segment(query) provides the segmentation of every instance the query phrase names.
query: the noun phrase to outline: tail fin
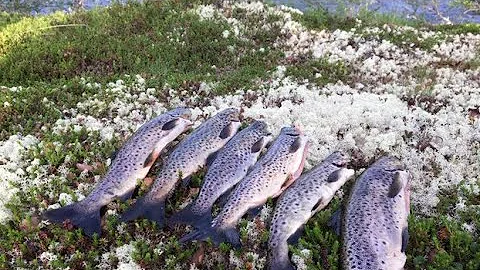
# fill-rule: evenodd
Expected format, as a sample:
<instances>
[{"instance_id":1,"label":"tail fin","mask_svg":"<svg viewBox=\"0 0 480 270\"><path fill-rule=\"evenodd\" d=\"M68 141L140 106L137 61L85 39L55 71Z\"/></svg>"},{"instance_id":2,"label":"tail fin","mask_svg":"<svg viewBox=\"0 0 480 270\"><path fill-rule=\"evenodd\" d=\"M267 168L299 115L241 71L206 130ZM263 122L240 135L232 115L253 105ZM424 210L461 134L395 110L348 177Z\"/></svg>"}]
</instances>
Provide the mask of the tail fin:
<instances>
[{"instance_id":1,"label":"tail fin","mask_svg":"<svg viewBox=\"0 0 480 270\"><path fill-rule=\"evenodd\" d=\"M212 219L211 208L200 211L197 212L193 211L194 203L190 204L180 211L176 213L168 219L167 224L171 227L177 224L187 224L192 226L198 229L201 228L210 226Z\"/></svg>"},{"instance_id":2,"label":"tail fin","mask_svg":"<svg viewBox=\"0 0 480 270\"><path fill-rule=\"evenodd\" d=\"M101 220L100 211L101 207L96 208L94 207L86 207L78 203L68 205L57 209L48 210L43 214L43 218L52 221L50 222L61 223L68 219L76 226L83 229L85 234L91 237L94 233L101 234Z\"/></svg>"},{"instance_id":3,"label":"tail fin","mask_svg":"<svg viewBox=\"0 0 480 270\"><path fill-rule=\"evenodd\" d=\"M288 251L288 245L285 241L285 243L279 243L279 245L275 248L274 249L269 251L269 259L268 269L271 270L293 270L295 269L290 261Z\"/></svg>"},{"instance_id":4,"label":"tail fin","mask_svg":"<svg viewBox=\"0 0 480 270\"><path fill-rule=\"evenodd\" d=\"M236 228L222 228L212 227L207 225L181 238L180 241L182 244L190 241L199 240L201 241L209 239L213 242L215 246L218 246L220 243L225 242L231 243L233 247L237 249L241 247L241 244L239 234Z\"/></svg>"},{"instance_id":5,"label":"tail fin","mask_svg":"<svg viewBox=\"0 0 480 270\"><path fill-rule=\"evenodd\" d=\"M136 219L140 217L143 217L150 220L155 221L160 228L164 227L165 217L165 200L148 200L144 197L137 200L133 206L124 213L120 219L121 222L125 222Z\"/></svg>"}]
</instances>

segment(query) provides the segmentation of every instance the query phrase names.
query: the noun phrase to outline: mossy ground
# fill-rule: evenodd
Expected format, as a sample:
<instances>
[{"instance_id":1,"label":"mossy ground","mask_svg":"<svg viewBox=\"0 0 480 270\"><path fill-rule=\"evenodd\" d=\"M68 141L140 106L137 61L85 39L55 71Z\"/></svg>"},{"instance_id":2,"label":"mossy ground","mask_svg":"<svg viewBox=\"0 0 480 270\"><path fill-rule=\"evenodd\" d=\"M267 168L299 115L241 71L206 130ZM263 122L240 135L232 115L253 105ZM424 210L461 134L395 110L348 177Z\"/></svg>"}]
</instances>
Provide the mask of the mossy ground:
<instances>
[{"instance_id":1,"label":"mossy ground","mask_svg":"<svg viewBox=\"0 0 480 270\"><path fill-rule=\"evenodd\" d=\"M103 84L118 79L125 79L124 74L140 74L147 79L147 86L161 89L166 83L175 89L189 89L189 85L205 82L216 83L215 95L232 92L240 88L254 89L260 80L268 80L278 65L285 65L287 75L320 85L340 81L351 84L353 79L349 66L341 62L331 63L323 59L304 58L286 62L283 50L274 46L276 40L286 38L278 27L263 31L257 24L259 19L240 12L233 13L232 17L241 21L252 30L246 32L247 38L240 38L232 34L234 30L230 25L219 20L203 20L194 12L185 12L199 3L190 1L147 1L143 4L133 3L102 8L65 15L60 13L35 18L12 14L0 13L0 85L7 86L0 89L0 141L15 133L32 134L43 140L43 146L32 149L28 156L37 158L54 173L69 155L68 183L53 180L48 186L36 186L19 192L9 205L13 215L12 220L0 226L0 268L10 268L95 269L103 253L135 240L134 261L148 269L173 269L177 264L186 269L204 254L215 253L222 258L210 268L217 269L233 268L229 261L230 248L227 244L214 249L210 243L181 246L177 240L187 231L182 228L160 230L148 221L139 220L129 224L119 233L116 218L109 215L104 221L102 237L88 238L68 223L39 227L36 215L31 213L30 208L45 207L52 203L44 195L47 191L56 194L71 193L81 181L94 183L94 174L102 175L107 168L101 166L80 180L81 171L74 165L87 159L94 163L102 163L121 145L123 138L102 141L99 134L92 134L82 131L60 136L45 131L64 115L68 109L96 94L96 88L86 87L80 77ZM416 214L414 208L409 221L410 239L406 269L480 269L480 244L478 240L480 224L479 196L472 195L466 204L472 207L460 214L460 220L450 219L451 199L447 189L437 208L438 216L426 218ZM312 253L304 259L309 269L339 269L341 241L327 225L329 216L342 202L336 198L326 210L319 213L308 223L305 232L298 245L292 246L292 253L303 257L301 249L309 249ZM434 26L366 12L354 18L326 13L321 9L294 16L310 29L351 29L360 18L365 28L388 25L431 29L445 34L480 33L479 25ZM258 223L259 240L248 239L245 221L240 223L244 247L233 254L253 260L247 252L265 255L268 224ZM400 46L413 44L427 50L442 41L442 35L422 40L414 30L401 35L384 34L380 37ZM179 189L172 197L169 213L179 208L179 202L184 201L201 182L201 173L189 188ZM45 251L53 249L58 257L47 264L38 257ZM128 205L114 202L107 209L124 209ZM467 231L462 224L476 223L474 231ZM421 79L429 75L422 70L414 76ZM23 86L23 91L10 91L13 86ZM110 263L114 268L119 260L112 256ZM54 143L59 142L65 147L59 152ZM167 96L167 92L158 94L159 100ZM480 64L478 57L470 67ZM270 21L279 19L272 15ZM316 73L326 74L316 78ZM204 260L198 267L206 266Z\"/></svg>"}]
</instances>

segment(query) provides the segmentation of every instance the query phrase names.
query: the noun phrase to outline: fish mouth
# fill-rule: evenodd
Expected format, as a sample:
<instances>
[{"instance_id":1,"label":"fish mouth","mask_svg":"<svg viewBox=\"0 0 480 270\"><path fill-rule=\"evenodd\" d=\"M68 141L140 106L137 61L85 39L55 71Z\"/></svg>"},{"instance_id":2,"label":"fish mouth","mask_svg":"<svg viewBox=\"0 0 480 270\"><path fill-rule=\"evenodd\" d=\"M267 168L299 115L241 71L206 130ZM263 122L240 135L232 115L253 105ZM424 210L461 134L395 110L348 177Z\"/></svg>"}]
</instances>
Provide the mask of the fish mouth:
<instances>
[{"instance_id":1,"label":"fish mouth","mask_svg":"<svg viewBox=\"0 0 480 270\"><path fill-rule=\"evenodd\" d=\"M333 165L340 168L346 168L348 163L347 161L334 161L336 162L332 162L332 166Z\"/></svg>"},{"instance_id":2,"label":"fish mouth","mask_svg":"<svg viewBox=\"0 0 480 270\"><path fill-rule=\"evenodd\" d=\"M187 120L190 120L192 114L190 110L188 110L179 115L179 119L180 118Z\"/></svg>"},{"instance_id":3,"label":"fish mouth","mask_svg":"<svg viewBox=\"0 0 480 270\"><path fill-rule=\"evenodd\" d=\"M284 133L286 135L296 137L303 135L303 133L300 129L299 127L293 126L283 127L281 133Z\"/></svg>"}]
</instances>

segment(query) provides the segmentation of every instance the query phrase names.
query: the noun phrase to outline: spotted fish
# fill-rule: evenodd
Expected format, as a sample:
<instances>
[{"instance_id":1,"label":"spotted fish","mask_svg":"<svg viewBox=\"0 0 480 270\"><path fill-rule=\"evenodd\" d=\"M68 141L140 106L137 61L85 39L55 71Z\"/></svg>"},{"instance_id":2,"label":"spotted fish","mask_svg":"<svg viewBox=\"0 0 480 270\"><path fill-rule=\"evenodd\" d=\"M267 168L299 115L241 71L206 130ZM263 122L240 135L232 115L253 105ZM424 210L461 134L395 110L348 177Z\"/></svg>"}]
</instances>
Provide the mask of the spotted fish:
<instances>
[{"instance_id":1,"label":"spotted fish","mask_svg":"<svg viewBox=\"0 0 480 270\"><path fill-rule=\"evenodd\" d=\"M148 172L161 151L163 149L176 138L191 127L192 123L189 119L191 114L190 110L186 108L177 108L161 115L149 121L139 128L127 141L117 153L116 156L103 179L84 200L58 209L49 210L44 213L43 217L53 222L62 222L68 218L75 225L83 229L86 234L91 236L95 233L100 234L101 230L100 209L115 199L118 198L124 201L130 198L135 188L138 179L143 179Z\"/></svg>"},{"instance_id":2,"label":"spotted fish","mask_svg":"<svg viewBox=\"0 0 480 270\"><path fill-rule=\"evenodd\" d=\"M325 207L333 197L336 191L341 188L346 181L353 176L354 171L345 167L349 161L349 156L342 152L334 152L321 163L303 175L281 195L276 205L270 229L269 248L269 269L276 270L281 270L294 269L288 257L288 244L295 244L300 236L305 223L317 212Z\"/></svg>"},{"instance_id":3,"label":"spotted fish","mask_svg":"<svg viewBox=\"0 0 480 270\"><path fill-rule=\"evenodd\" d=\"M355 183L344 211L340 226L343 240L343 264L345 269L357 269L396 270L403 269L406 259L405 252L408 240L408 225L407 221L410 207L410 175L403 164L397 158L386 156L379 159L363 173Z\"/></svg>"},{"instance_id":4,"label":"spotted fish","mask_svg":"<svg viewBox=\"0 0 480 270\"><path fill-rule=\"evenodd\" d=\"M236 133L241 124L239 119L240 114L239 109L229 108L220 112L203 123L178 145L167 158L150 191L143 197L137 200L133 206L122 216L121 221L127 221L135 219L141 216L156 222L161 228L164 224L165 214L165 201L171 192L173 191L180 179L187 178L204 166L214 157L216 152L222 148Z\"/></svg>"},{"instance_id":5,"label":"spotted fish","mask_svg":"<svg viewBox=\"0 0 480 270\"><path fill-rule=\"evenodd\" d=\"M212 218L211 213L212 207L216 200L233 188L247 173L249 169L257 160L261 151L271 139L271 135L267 130L267 124L261 121L256 121L235 135L217 155L214 161L209 167L204 179L204 183L196 200L169 219L169 224L189 224L196 227L210 224Z\"/></svg>"},{"instance_id":6,"label":"spotted fish","mask_svg":"<svg viewBox=\"0 0 480 270\"><path fill-rule=\"evenodd\" d=\"M211 223L188 235L181 239L181 243L192 240L204 240L209 238L217 245L221 242L230 242L235 247L241 246L238 232L235 228L240 218L248 211L262 206L268 199L280 195L302 172L307 149L307 138L299 130L292 127L284 127L277 138L264 156L258 161L247 175L238 185L229 197L227 202L218 215Z\"/></svg>"}]
</instances>

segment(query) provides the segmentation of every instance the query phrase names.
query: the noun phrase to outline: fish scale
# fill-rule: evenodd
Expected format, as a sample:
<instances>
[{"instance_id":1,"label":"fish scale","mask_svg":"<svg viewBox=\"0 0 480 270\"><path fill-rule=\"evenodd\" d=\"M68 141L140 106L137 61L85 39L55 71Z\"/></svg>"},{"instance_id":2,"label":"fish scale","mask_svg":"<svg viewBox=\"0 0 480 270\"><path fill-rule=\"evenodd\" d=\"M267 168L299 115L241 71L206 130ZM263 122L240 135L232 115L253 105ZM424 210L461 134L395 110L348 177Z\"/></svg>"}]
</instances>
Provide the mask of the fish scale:
<instances>
[{"instance_id":1,"label":"fish scale","mask_svg":"<svg viewBox=\"0 0 480 270\"><path fill-rule=\"evenodd\" d=\"M126 221L134 219L141 216L154 221L161 227L164 223L165 211L165 201L169 195L174 189L180 179L189 177L207 163L207 158L222 148L236 133L240 125L239 119L240 113L238 109L233 108L229 108L220 112L207 120L176 146L176 147L166 159L163 166L149 192L142 198L138 199L135 203L122 217L121 221Z\"/></svg>"},{"instance_id":2,"label":"fish scale","mask_svg":"<svg viewBox=\"0 0 480 270\"><path fill-rule=\"evenodd\" d=\"M205 175L203 184L200 193L195 201L173 216L169 220L170 225L181 223L189 224L196 227L203 226L211 222L211 210L213 205L217 199L229 190L236 184L246 175L249 168L254 165L261 151L271 139L270 134L267 129L267 125L261 121L256 121L235 135L217 155L215 159L209 167Z\"/></svg>"},{"instance_id":3,"label":"fish scale","mask_svg":"<svg viewBox=\"0 0 480 270\"><path fill-rule=\"evenodd\" d=\"M303 175L283 193L277 201L270 227L269 250L269 269L275 270L294 269L288 257L288 244L294 244L297 240L303 230L304 224L317 212L325 207L333 197L336 191L354 174L354 170L343 168L349 161L349 156L342 152L334 152L322 162Z\"/></svg>"},{"instance_id":4,"label":"fish scale","mask_svg":"<svg viewBox=\"0 0 480 270\"><path fill-rule=\"evenodd\" d=\"M53 222L62 222L68 218L75 225L82 228L87 235L100 234L101 230L100 225L100 208L111 202L117 197L124 201L130 197L134 190L138 179L144 178L160 152L165 147L183 132L190 128L192 124L188 119L184 119L190 117L190 110L185 108L177 108L154 118L140 127L127 141L118 152L108 171L101 181L85 199L76 203L58 209L50 210L44 213L43 217Z\"/></svg>"},{"instance_id":5,"label":"fish scale","mask_svg":"<svg viewBox=\"0 0 480 270\"><path fill-rule=\"evenodd\" d=\"M249 210L262 206L269 198L278 196L284 190L296 179L303 168L307 148L307 139L299 130L292 127L284 127L277 138L264 156L258 161L247 175L238 185L230 195L227 202L218 215L212 222L210 226L205 226L190 234L181 239L181 243L192 240L203 240L210 238L217 246L220 242L227 241L237 247L241 246L238 232L235 227L241 217Z\"/></svg>"},{"instance_id":6,"label":"fish scale","mask_svg":"<svg viewBox=\"0 0 480 270\"><path fill-rule=\"evenodd\" d=\"M410 176L401 162L393 157L387 156L381 158L365 171L356 182L353 188L346 208L342 227L344 244L343 252L344 258L343 262L346 269L383 269L388 270L403 269L406 259L405 251L408 238L408 225L407 220L409 212L409 184Z\"/></svg>"}]
</instances>

